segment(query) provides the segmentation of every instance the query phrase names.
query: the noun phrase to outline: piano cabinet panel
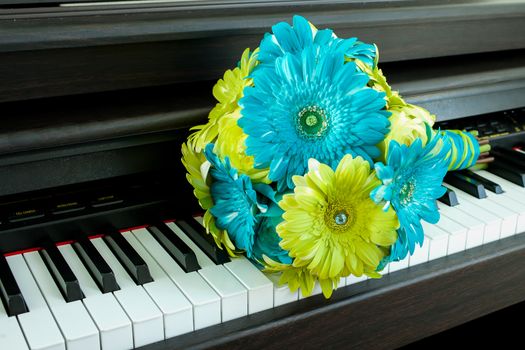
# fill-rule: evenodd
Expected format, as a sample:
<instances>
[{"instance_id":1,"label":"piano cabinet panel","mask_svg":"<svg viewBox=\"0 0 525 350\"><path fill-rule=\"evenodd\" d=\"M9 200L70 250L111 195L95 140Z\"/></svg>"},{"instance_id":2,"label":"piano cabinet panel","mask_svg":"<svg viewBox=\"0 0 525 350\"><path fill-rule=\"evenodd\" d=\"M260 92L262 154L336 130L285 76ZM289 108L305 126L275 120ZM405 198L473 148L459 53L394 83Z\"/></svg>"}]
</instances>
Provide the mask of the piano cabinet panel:
<instances>
[{"instance_id":1,"label":"piano cabinet panel","mask_svg":"<svg viewBox=\"0 0 525 350\"><path fill-rule=\"evenodd\" d=\"M218 349L272 349L295 348L316 349L324 347L352 349L393 349L432 335L525 300L525 271L519 267L525 262L525 235L518 235L388 275L383 278L345 287L335 292L331 300L327 301L320 295L246 317L144 347L143 350L153 350L186 348L195 349L211 348Z\"/></svg>"},{"instance_id":2,"label":"piano cabinet panel","mask_svg":"<svg viewBox=\"0 0 525 350\"><path fill-rule=\"evenodd\" d=\"M234 66L244 47L253 47L256 40L254 36L249 41L244 38L238 41L225 39L201 39L189 41L180 41L97 46L1 53L3 65L0 69L0 73L5 83L0 86L0 102L7 101L108 91L151 86L157 86L182 82L218 79L228 67ZM231 52L239 53L234 58ZM231 46L231 50L225 48Z\"/></svg>"},{"instance_id":3,"label":"piano cabinet panel","mask_svg":"<svg viewBox=\"0 0 525 350\"><path fill-rule=\"evenodd\" d=\"M89 144L85 143L58 147L38 149L26 152L21 152L12 156L11 154L0 156L0 196L13 195L39 190L52 189L57 187L112 179L124 176L150 173L154 172L163 178L171 178L170 189L180 191L182 196L190 193L182 163L179 161L181 140L180 135L175 136L171 135L169 139L157 137L155 143L143 137L119 138L114 140L93 142ZM173 184L182 184L177 187Z\"/></svg>"},{"instance_id":4,"label":"piano cabinet panel","mask_svg":"<svg viewBox=\"0 0 525 350\"><path fill-rule=\"evenodd\" d=\"M290 21L293 14L302 14L321 28L330 27L341 37L357 37L364 41L377 43L381 51L381 62L391 62L509 50L525 49L525 2L502 2L498 0L445 2L437 0L427 1L400 0L392 1L311 1L269 1L224 3L218 2L198 2L182 5L175 3L162 4L77 7L38 7L3 9L0 13L0 74L2 81L0 88L0 102L170 84L192 81L214 80L219 78L224 70L233 67L246 47L257 48L263 35L276 21Z\"/></svg>"},{"instance_id":5,"label":"piano cabinet panel","mask_svg":"<svg viewBox=\"0 0 525 350\"><path fill-rule=\"evenodd\" d=\"M432 349L445 348L453 344L455 349L464 348L471 348L473 344L488 344L495 343L496 338L500 348L510 348L520 344L522 337L522 327L521 323L515 321L521 319L525 309L525 301L511 306L495 312L440 333L423 339L402 347L398 350L407 350Z\"/></svg>"}]
</instances>

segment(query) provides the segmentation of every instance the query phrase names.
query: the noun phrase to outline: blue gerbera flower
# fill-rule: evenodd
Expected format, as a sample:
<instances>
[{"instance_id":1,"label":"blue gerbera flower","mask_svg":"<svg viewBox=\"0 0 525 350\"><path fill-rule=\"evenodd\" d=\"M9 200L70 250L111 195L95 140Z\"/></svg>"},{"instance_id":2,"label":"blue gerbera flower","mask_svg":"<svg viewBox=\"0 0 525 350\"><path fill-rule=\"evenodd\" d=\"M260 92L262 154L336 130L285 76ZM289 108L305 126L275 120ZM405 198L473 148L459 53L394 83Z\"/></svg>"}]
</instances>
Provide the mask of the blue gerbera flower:
<instances>
[{"instance_id":1,"label":"blue gerbera flower","mask_svg":"<svg viewBox=\"0 0 525 350\"><path fill-rule=\"evenodd\" d=\"M210 188L214 205L210 210L212 214L216 219L216 224L219 229L226 230L230 238L238 249L245 249L247 257L252 257L255 233L256 228L260 222L259 215L267 211L265 195L273 191L270 186L263 184L252 185L250 178L246 175L238 173L236 169L232 167L227 156L222 162L213 151L214 144L208 144L205 149L204 153L211 166L209 171L212 179Z\"/></svg>"},{"instance_id":2,"label":"blue gerbera flower","mask_svg":"<svg viewBox=\"0 0 525 350\"><path fill-rule=\"evenodd\" d=\"M279 242L280 244L281 239L276 231L276 226L283 221L282 215L284 212L278 204L282 196L281 194L277 200L274 196L268 206L268 210L263 214L261 214L262 218L259 226L257 230L256 239L254 245L254 256L257 262L263 262L263 255L268 257L275 261L286 264L291 264L292 260L287 251L280 247Z\"/></svg>"},{"instance_id":3,"label":"blue gerbera flower","mask_svg":"<svg viewBox=\"0 0 525 350\"><path fill-rule=\"evenodd\" d=\"M305 49L298 55L287 53L276 59L275 69L257 67L253 73L254 87L244 88L244 96L240 101L242 117L237 122L248 136L246 140L247 154L254 156L254 164L256 168L270 168L269 177L272 181L278 181L278 191L282 192L287 188L293 188L292 175L304 175L307 168L308 158L314 158L335 168L344 155L349 153L354 156L361 156L370 162L379 155L379 149L375 146L384 138L389 126L389 112L382 109L385 105L384 94L367 87L369 78L365 73L357 72L354 62L344 63L344 58L341 52L321 47L310 47Z\"/></svg>"},{"instance_id":4,"label":"blue gerbera flower","mask_svg":"<svg viewBox=\"0 0 525 350\"><path fill-rule=\"evenodd\" d=\"M390 255L384 259L379 268L380 269L391 261L396 261L404 259L408 253L413 254L416 244L422 245L424 236L421 219L433 224L438 222L440 216L436 204L436 200L443 195L445 191L442 182L448 168L449 159L450 143L446 142L439 132L433 137L430 134L430 129L426 128L429 135L429 142L423 146L421 139L417 139L409 146L401 145L395 141L390 141L386 165L380 162L375 164L376 175L383 183L371 192L371 198L377 203L385 201L385 210L392 205L399 219L400 225L398 232L398 239L391 248Z\"/></svg>"},{"instance_id":5,"label":"blue gerbera flower","mask_svg":"<svg viewBox=\"0 0 525 350\"><path fill-rule=\"evenodd\" d=\"M260 44L260 52L258 58L263 66L267 65L272 66L277 58L284 56L285 53L300 54L304 48L317 45L338 50L342 50L347 58L356 58L373 67L376 51L376 46L361 42L356 38L340 39L335 35L331 29L315 30L306 19L297 15L293 17L293 27L285 22L280 22L272 27L272 33L266 33Z\"/></svg>"}]
</instances>

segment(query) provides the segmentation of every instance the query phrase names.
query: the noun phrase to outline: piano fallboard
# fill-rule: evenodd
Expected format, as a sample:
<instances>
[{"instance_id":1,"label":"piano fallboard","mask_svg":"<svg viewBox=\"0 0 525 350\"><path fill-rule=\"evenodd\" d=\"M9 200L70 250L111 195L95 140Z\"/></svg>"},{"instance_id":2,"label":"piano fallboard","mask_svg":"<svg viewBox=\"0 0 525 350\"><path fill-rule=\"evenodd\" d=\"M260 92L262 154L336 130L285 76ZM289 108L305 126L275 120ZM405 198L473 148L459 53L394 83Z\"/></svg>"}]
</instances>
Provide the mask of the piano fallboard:
<instances>
[{"instance_id":1,"label":"piano fallboard","mask_svg":"<svg viewBox=\"0 0 525 350\"><path fill-rule=\"evenodd\" d=\"M111 5L100 5L95 2L90 6L56 6L70 1L42 0L0 0L0 51L2 62L0 73L3 83L0 87L0 101L25 100L46 97L164 85L192 81L216 80L228 67L233 67L246 47L257 48L263 35L275 23L285 20L289 21L293 14L301 14L321 28L332 28L341 37L357 37L366 42L376 43L380 49L381 62L411 61L425 58L448 57L453 62L460 55L525 49L525 30L523 23L525 4L519 1L481 0L458 0L453 2L437 0L386 0L364 1L323 0L265 1L252 0L192 1L170 1L158 3L118 3ZM27 3L20 6L1 6L8 2ZM497 57L504 60L507 55L503 53ZM40 6L42 1L54 4Z\"/></svg>"}]
</instances>

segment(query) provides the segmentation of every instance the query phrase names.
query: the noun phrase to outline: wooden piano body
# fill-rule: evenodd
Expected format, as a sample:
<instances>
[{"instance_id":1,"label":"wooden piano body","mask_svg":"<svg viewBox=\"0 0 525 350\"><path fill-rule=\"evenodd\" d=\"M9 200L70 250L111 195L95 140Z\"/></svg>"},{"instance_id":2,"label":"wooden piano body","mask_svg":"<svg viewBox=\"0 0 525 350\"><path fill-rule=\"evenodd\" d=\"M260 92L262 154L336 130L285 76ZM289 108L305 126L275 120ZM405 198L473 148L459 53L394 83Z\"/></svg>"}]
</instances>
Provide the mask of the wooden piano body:
<instances>
[{"instance_id":1,"label":"wooden piano body","mask_svg":"<svg viewBox=\"0 0 525 350\"><path fill-rule=\"evenodd\" d=\"M525 102L525 3L521 1L354 1L198 1L57 7L50 1L7 1L0 0L0 195L3 203L38 194L131 176L161 184L164 198L153 198L146 204L134 203L113 212L101 212L56 222L16 227L5 226L4 212L0 218L0 252L7 253L37 246L44 233L57 242L74 238L74 230L102 231L107 227L125 228L148 221L198 210L180 163L180 144L187 134L188 127L203 122L214 103L211 93L212 82L222 76L223 71L235 65L244 47L256 47L263 33L276 21L289 20L294 13L301 14L320 27L332 27L340 37L356 36L365 41L379 44L382 67L392 86L412 103L420 104L437 115L440 122L478 115L513 110L523 113ZM335 347L365 349L396 348L525 300L525 271L520 267L525 261L525 236L518 235L372 280L338 289L329 301L319 295L150 345L145 349L206 348ZM511 137L525 139L523 131ZM496 142L507 142L508 138L500 138Z\"/></svg>"}]
</instances>

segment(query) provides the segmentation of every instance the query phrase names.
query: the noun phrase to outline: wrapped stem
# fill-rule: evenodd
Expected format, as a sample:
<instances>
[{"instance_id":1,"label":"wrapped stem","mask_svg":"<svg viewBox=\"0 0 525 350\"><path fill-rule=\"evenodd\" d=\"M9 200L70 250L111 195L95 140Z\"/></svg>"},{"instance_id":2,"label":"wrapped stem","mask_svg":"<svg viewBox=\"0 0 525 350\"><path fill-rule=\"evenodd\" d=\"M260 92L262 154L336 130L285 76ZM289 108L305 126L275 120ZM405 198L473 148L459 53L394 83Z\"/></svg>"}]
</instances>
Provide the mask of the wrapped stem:
<instances>
[{"instance_id":1,"label":"wrapped stem","mask_svg":"<svg viewBox=\"0 0 525 350\"><path fill-rule=\"evenodd\" d=\"M480 155L480 146L476 137L471 133L459 130L445 130L440 132L446 136L451 145L450 161L448 170L451 171L469 168L475 165Z\"/></svg>"}]
</instances>

